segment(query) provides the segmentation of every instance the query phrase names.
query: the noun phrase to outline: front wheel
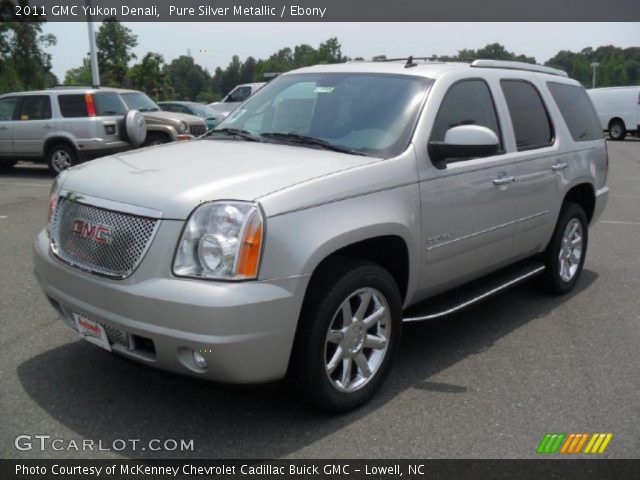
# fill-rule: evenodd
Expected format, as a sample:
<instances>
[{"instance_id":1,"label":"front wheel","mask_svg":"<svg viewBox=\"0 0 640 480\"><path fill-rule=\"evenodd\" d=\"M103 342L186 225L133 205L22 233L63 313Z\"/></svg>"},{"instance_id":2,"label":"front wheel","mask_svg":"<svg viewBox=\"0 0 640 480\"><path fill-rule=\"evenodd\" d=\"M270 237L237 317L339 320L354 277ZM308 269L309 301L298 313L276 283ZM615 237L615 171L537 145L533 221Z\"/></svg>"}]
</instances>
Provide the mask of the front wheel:
<instances>
[{"instance_id":1,"label":"front wheel","mask_svg":"<svg viewBox=\"0 0 640 480\"><path fill-rule=\"evenodd\" d=\"M169 143L171 140L166 134L153 132L147 134L146 139L143 146L154 146Z\"/></svg>"},{"instance_id":2,"label":"front wheel","mask_svg":"<svg viewBox=\"0 0 640 480\"><path fill-rule=\"evenodd\" d=\"M563 205L553 236L543 256L546 268L540 282L541 286L550 293L560 295L572 291L582 271L586 256L588 240L588 223L586 215L582 207L576 203L568 202Z\"/></svg>"},{"instance_id":3,"label":"front wheel","mask_svg":"<svg viewBox=\"0 0 640 480\"><path fill-rule=\"evenodd\" d=\"M387 271L374 263L358 259L344 258L320 271L310 285L303 309L288 372L288 384L298 398L317 409L332 412L342 412L350 410L364 403L378 390L391 366L401 334L402 320L401 298L395 281Z\"/></svg>"}]
</instances>

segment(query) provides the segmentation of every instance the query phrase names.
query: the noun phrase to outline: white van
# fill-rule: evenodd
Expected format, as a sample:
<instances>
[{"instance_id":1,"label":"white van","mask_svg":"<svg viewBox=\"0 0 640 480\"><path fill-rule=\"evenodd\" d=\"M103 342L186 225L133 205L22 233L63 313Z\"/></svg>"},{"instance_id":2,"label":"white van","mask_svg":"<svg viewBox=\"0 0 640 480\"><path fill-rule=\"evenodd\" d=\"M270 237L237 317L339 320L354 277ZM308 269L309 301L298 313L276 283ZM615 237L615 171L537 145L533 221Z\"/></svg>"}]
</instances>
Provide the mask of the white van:
<instances>
[{"instance_id":1,"label":"white van","mask_svg":"<svg viewBox=\"0 0 640 480\"><path fill-rule=\"evenodd\" d=\"M640 86L630 86L626 87L615 87L591 89L587 91L594 105L601 123L603 130L608 132L612 140L622 140L626 137L627 133L640 133Z\"/></svg>"}]
</instances>

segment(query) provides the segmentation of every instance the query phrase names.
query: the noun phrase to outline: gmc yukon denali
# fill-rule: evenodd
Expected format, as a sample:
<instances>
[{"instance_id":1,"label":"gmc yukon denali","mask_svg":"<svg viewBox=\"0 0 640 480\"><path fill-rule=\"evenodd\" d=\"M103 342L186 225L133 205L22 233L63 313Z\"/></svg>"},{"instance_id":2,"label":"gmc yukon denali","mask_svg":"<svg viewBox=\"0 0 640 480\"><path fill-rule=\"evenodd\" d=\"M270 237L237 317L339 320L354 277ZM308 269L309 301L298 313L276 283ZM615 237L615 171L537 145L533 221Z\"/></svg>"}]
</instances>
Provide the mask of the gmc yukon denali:
<instances>
[{"instance_id":1,"label":"gmc yukon denali","mask_svg":"<svg viewBox=\"0 0 640 480\"><path fill-rule=\"evenodd\" d=\"M315 408L336 412L352 409L369 399L381 385L399 348L403 323L442 317L524 280L532 278L552 294L568 293L578 281L586 256L589 228L602 212L608 196L606 145L594 109L583 88L559 70L529 64L484 60L467 64L410 59L399 61L321 65L285 73L254 94L201 140L143 149L107 157L60 173L51 190L48 225L35 239L35 271L45 295L72 329L102 348L158 368L222 382L255 383L284 379L295 395Z\"/></svg>"}]
</instances>

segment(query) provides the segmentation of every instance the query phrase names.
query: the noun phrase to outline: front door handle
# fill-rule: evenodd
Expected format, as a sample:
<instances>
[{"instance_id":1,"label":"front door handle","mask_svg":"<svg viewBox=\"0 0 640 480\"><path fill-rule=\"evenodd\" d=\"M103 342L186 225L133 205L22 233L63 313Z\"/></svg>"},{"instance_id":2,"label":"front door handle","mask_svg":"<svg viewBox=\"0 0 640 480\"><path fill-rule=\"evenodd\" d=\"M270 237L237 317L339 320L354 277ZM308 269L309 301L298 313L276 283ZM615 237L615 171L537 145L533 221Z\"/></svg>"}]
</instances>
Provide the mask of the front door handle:
<instances>
[{"instance_id":1,"label":"front door handle","mask_svg":"<svg viewBox=\"0 0 640 480\"><path fill-rule=\"evenodd\" d=\"M514 176L502 176L497 178L493 179L493 184L498 186L501 185L505 185L516 181Z\"/></svg>"},{"instance_id":2,"label":"front door handle","mask_svg":"<svg viewBox=\"0 0 640 480\"><path fill-rule=\"evenodd\" d=\"M560 162L555 164L551 167L553 171L560 171L565 169L568 167L568 163L564 162Z\"/></svg>"},{"instance_id":3,"label":"front door handle","mask_svg":"<svg viewBox=\"0 0 640 480\"><path fill-rule=\"evenodd\" d=\"M2 125L1 127L0 125L0 130L7 130L10 128L7 126Z\"/></svg>"},{"instance_id":4,"label":"front door handle","mask_svg":"<svg viewBox=\"0 0 640 480\"><path fill-rule=\"evenodd\" d=\"M41 128L46 129L51 129L53 128L52 125L48 124L46 124Z\"/></svg>"}]
</instances>

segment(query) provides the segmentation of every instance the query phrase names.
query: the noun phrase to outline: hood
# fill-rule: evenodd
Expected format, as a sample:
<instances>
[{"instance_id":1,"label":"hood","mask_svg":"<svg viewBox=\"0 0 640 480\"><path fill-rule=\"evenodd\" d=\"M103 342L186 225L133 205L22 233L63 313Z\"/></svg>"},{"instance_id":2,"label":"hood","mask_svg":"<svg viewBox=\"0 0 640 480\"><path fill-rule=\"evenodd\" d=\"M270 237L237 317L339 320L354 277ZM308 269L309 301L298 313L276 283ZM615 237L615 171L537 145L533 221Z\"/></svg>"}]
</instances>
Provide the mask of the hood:
<instances>
[{"instance_id":1,"label":"hood","mask_svg":"<svg viewBox=\"0 0 640 480\"><path fill-rule=\"evenodd\" d=\"M209 106L219 112L226 114L230 113L233 110L242 102L215 102L210 104L209 105Z\"/></svg>"},{"instance_id":2,"label":"hood","mask_svg":"<svg viewBox=\"0 0 640 480\"><path fill-rule=\"evenodd\" d=\"M62 188L69 191L163 211L163 218L186 219L193 209L200 203L218 199L241 200L253 200L270 193L319 177L381 160L380 159L296 146L229 140L196 140L151 147L101 158L72 168L63 180ZM300 197L301 204L306 200Z\"/></svg>"},{"instance_id":3,"label":"hood","mask_svg":"<svg viewBox=\"0 0 640 480\"><path fill-rule=\"evenodd\" d=\"M188 124L197 123L201 123L204 121L198 117L193 115L173 112L161 111L153 111L151 112L141 112L144 117L146 122L152 124L166 124L170 122L175 122L184 121Z\"/></svg>"}]
</instances>

